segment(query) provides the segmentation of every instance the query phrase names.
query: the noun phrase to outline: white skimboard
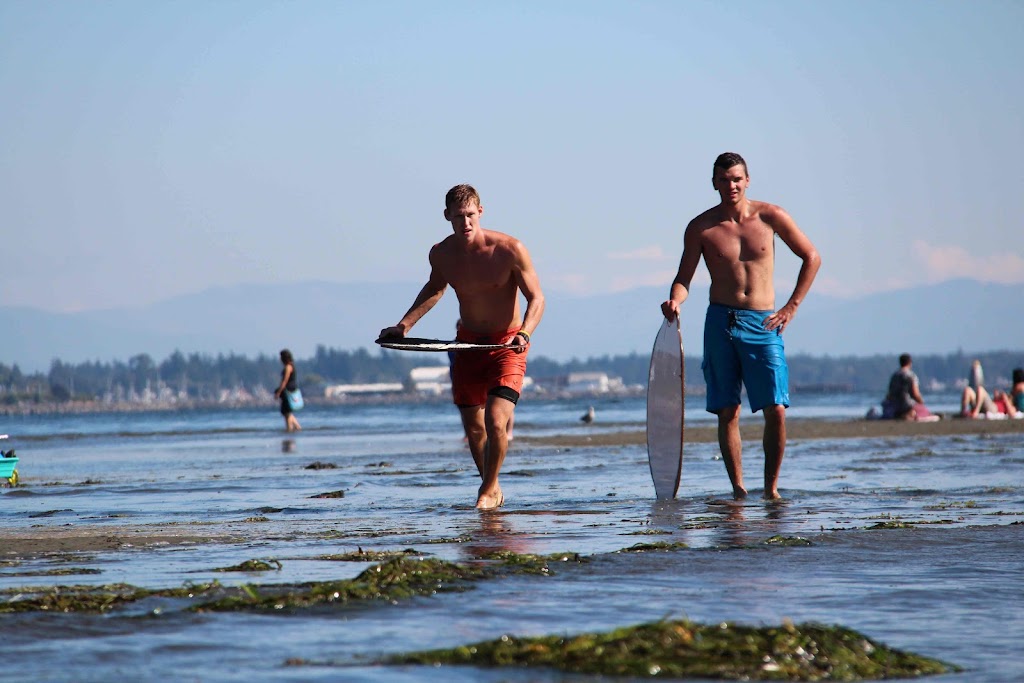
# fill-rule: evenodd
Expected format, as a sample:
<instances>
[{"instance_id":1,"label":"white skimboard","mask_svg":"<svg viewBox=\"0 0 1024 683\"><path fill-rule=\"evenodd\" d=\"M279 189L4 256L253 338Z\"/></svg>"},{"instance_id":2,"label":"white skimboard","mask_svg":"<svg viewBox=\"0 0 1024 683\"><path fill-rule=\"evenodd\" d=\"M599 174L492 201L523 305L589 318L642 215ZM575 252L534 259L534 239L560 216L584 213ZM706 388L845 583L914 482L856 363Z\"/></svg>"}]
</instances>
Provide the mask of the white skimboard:
<instances>
[{"instance_id":1,"label":"white skimboard","mask_svg":"<svg viewBox=\"0 0 1024 683\"><path fill-rule=\"evenodd\" d=\"M443 340L407 337L388 337L375 340L377 344L384 348L399 350L427 352L440 352L452 350L483 350L511 348L511 344L479 344L454 340Z\"/></svg>"},{"instance_id":2,"label":"white skimboard","mask_svg":"<svg viewBox=\"0 0 1024 683\"><path fill-rule=\"evenodd\" d=\"M664 320L656 337L651 357L647 398L647 445L651 473L657 499L671 499L675 497L679 487L682 465L684 433L684 360L682 339L678 318L672 321Z\"/></svg>"}]
</instances>

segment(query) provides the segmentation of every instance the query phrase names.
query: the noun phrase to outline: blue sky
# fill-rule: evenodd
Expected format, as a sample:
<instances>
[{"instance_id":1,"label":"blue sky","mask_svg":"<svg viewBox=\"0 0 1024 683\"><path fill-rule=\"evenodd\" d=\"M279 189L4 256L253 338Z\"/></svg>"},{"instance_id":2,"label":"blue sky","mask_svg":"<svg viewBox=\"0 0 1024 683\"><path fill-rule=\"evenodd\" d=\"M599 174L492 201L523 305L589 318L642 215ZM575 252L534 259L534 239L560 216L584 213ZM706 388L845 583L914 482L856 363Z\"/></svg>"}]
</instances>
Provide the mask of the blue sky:
<instances>
[{"instance_id":1,"label":"blue sky","mask_svg":"<svg viewBox=\"0 0 1024 683\"><path fill-rule=\"evenodd\" d=\"M310 280L423 282L428 248L450 231L442 216L444 192L455 183L471 182L483 195L485 226L514 234L528 245L548 297L671 283L688 220L718 200L710 184L711 162L721 151L738 151L751 165L751 197L783 205L816 244L825 262L813 291L844 297L961 277L1000 282L1024 282L1024 169L1022 2L786 2L258 2L63 2L0 0L0 219L5 244L0 304L69 311L140 305L222 284ZM779 248L779 306L789 293L797 263Z\"/></svg>"}]
</instances>

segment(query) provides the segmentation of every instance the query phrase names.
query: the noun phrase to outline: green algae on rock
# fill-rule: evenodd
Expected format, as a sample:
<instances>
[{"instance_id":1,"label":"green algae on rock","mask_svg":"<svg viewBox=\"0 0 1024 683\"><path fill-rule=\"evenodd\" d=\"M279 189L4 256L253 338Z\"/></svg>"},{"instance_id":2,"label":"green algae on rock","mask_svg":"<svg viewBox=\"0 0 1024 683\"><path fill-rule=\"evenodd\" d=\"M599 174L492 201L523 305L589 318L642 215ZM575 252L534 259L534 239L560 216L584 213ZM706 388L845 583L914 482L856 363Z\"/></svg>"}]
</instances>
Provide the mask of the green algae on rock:
<instances>
[{"instance_id":1,"label":"green algae on rock","mask_svg":"<svg viewBox=\"0 0 1024 683\"><path fill-rule=\"evenodd\" d=\"M54 576L93 575L101 574L102 570L93 568L71 567L63 568L40 570L33 570L17 572L5 572L4 577Z\"/></svg>"},{"instance_id":2,"label":"green algae on rock","mask_svg":"<svg viewBox=\"0 0 1024 683\"><path fill-rule=\"evenodd\" d=\"M282 563L275 559L265 560L251 559L243 562L237 565L213 569L214 572L251 572L280 571L283 567Z\"/></svg>"},{"instance_id":3,"label":"green algae on rock","mask_svg":"<svg viewBox=\"0 0 1024 683\"><path fill-rule=\"evenodd\" d=\"M314 499L326 499L343 498L345 494L345 490L338 490L336 491L327 492L309 496L309 498Z\"/></svg>"},{"instance_id":4,"label":"green algae on rock","mask_svg":"<svg viewBox=\"0 0 1024 683\"><path fill-rule=\"evenodd\" d=\"M431 558L414 560L398 557L368 568L353 579L288 586L262 587L266 594L261 594L255 586L244 586L239 594L230 595L191 607L191 611L238 611L295 609L360 600L382 600L393 601L440 592L455 591L465 587L468 580L482 577L482 570Z\"/></svg>"},{"instance_id":5,"label":"green algae on rock","mask_svg":"<svg viewBox=\"0 0 1024 683\"><path fill-rule=\"evenodd\" d=\"M110 584L98 586L86 586L80 585L14 589L4 592L13 596L8 600L0 603L0 613L47 612L84 612L103 613L154 596L178 598L192 598L218 588L219 584L213 582L205 584L188 584L180 588L165 590L152 590L139 588L126 584Z\"/></svg>"},{"instance_id":6,"label":"green algae on rock","mask_svg":"<svg viewBox=\"0 0 1024 683\"><path fill-rule=\"evenodd\" d=\"M550 567L551 563L566 563L570 562L580 564L589 561L576 553L555 553L546 555L526 554L521 554L510 551L495 551L480 556L481 560L495 561L499 563L494 569L499 572L505 573L549 575L551 571Z\"/></svg>"},{"instance_id":7,"label":"green algae on rock","mask_svg":"<svg viewBox=\"0 0 1024 683\"><path fill-rule=\"evenodd\" d=\"M787 537L779 535L775 535L762 542L767 545L790 547L801 546L813 546L812 542L806 539L799 537Z\"/></svg>"},{"instance_id":8,"label":"green algae on rock","mask_svg":"<svg viewBox=\"0 0 1024 683\"><path fill-rule=\"evenodd\" d=\"M616 676L691 677L736 680L844 681L915 677L959 671L953 665L884 646L851 629L838 626L787 623L778 627L749 627L730 624L703 625L683 620L640 624L604 633L524 638L509 636L453 648L409 653L385 659L385 664L468 665L487 667L546 667L576 673Z\"/></svg>"},{"instance_id":9,"label":"green algae on rock","mask_svg":"<svg viewBox=\"0 0 1024 683\"><path fill-rule=\"evenodd\" d=\"M320 555L316 559L324 561L363 562L378 562L397 557L406 557L419 555L423 554L412 548L394 551L382 551L364 550L359 546L356 552Z\"/></svg>"},{"instance_id":10,"label":"green algae on rock","mask_svg":"<svg viewBox=\"0 0 1024 683\"><path fill-rule=\"evenodd\" d=\"M636 553L657 551L661 551L665 552L686 549L690 548L687 544L682 542L674 542L660 541L651 543L639 543L627 548L621 549L615 552L622 553Z\"/></svg>"}]
</instances>

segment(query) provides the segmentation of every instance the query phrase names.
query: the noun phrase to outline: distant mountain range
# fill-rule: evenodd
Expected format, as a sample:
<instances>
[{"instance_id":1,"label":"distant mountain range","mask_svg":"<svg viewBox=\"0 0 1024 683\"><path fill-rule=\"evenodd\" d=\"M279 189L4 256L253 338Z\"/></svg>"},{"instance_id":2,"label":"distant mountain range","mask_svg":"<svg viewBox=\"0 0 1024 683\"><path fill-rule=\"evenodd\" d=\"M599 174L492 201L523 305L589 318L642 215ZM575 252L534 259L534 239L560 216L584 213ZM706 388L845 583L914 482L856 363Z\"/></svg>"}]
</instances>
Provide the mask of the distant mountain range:
<instances>
[{"instance_id":1,"label":"distant mountain range","mask_svg":"<svg viewBox=\"0 0 1024 683\"><path fill-rule=\"evenodd\" d=\"M55 357L67 362L126 360L144 352L159 362L175 351L208 354L274 355L286 346L300 359L312 356L317 346L350 350L364 348L377 352L374 340L381 329L398 321L419 291L420 283L301 283L220 287L142 307L62 314L21 307L0 307L0 364L18 364L23 372L47 370ZM929 354L1024 349L1024 285L1002 285L955 279L944 283L869 295L848 301L812 292L785 335L787 352L834 356L912 353ZM533 339L533 353L561 361L609 355L648 353L661 321L659 307L667 292L667 287L645 287L609 295L571 296L547 291L547 312ZM450 292L413 330L416 337L452 338L458 314L454 293ZM684 346L689 354L701 355L704 310L707 304L707 289L695 289L683 309Z\"/></svg>"}]
</instances>

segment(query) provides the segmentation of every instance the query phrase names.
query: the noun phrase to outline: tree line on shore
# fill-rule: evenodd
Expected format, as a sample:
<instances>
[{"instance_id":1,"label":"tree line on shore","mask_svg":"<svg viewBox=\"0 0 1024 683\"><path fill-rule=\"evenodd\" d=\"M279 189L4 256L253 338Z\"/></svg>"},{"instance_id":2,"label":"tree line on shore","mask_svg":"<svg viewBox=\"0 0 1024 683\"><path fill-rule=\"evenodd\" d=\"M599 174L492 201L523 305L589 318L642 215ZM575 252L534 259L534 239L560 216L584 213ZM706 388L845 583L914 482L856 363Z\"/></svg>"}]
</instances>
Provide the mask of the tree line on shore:
<instances>
[{"instance_id":1,"label":"tree line on shore","mask_svg":"<svg viewBox=\"0 0 1024 683\"><path fill-rule=\"evenodd\" d=\"M141 397L164 398L202 402L223 400L226 391L264 397L278 386L282 366L277 356L262 355L254 358L233 354L207 355L177 351L159 363L143 352L124 361L67 363L55 358L48 372L23 373L16 364L9 366L0 362L0 404L11 406L26 403L57 403L77 401L133 402ZM363 348L352 351L320 347L311 358L295 360L301 387L312 395L328 384L408 383L409 372L416 367L443 363L447 359L385 350L373 354ZM851 356L836 357L796 354L789 358L791 388L796 392L817 390L832 391L885 393L889 377L899 366L895 355ZM925 390L955 389L964 383L972 359L981 359L989 387L1008 388L1013 368L1024 366L1024 352L996 351L968 355L960 351L951 354L914 356L914 367ZM649 355L634 353L626 355L595 357L560 362L540 356L529 359L529 374L538 384L555 383L574 372L602 372L622 379L624 386L645 387L649 369ZM704 386L699 357L689 357L685 363L687 385Z\"/></svg>"}]
</instances>

